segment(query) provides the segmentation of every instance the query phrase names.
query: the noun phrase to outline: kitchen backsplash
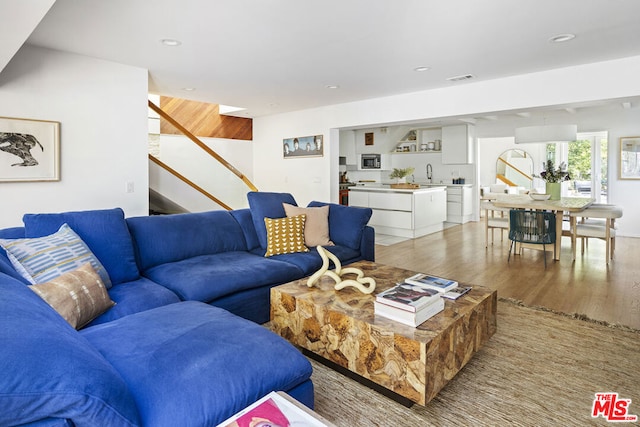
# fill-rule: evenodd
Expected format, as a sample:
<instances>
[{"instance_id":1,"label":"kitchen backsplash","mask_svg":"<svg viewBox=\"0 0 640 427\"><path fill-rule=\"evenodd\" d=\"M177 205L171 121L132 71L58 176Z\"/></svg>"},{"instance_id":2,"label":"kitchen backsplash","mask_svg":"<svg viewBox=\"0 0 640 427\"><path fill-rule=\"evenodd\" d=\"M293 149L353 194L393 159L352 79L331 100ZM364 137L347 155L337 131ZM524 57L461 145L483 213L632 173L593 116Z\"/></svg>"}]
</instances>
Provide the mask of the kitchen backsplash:
<instances>
[{"instance_id":1,"label":"kitchen backsplash","mask_svg":"<svg viewBox=\"0 0 640 427\"><path fill-rule=\"evenodd\" d=\"M402 168L411 167L416 168L413 175L416 182L424 183L427 181L426 170L427 163L431 163L433 171L432 183L438 183L451 184L455 178L465 178L465 184L475 184L475 165L444 165L440 162L434 161L435 154L417 154L409 155L403 154L401 155L391 155L392 167ZM356 182L360 180L374 180L380 183L394 183L394 179L389 178L390 171L348 171L348 177L350 182ZM429 158L430 162L425 162L424 157ZM408 181L411 181L412 177L408 176Z\"/></svg>"}]
</instances>

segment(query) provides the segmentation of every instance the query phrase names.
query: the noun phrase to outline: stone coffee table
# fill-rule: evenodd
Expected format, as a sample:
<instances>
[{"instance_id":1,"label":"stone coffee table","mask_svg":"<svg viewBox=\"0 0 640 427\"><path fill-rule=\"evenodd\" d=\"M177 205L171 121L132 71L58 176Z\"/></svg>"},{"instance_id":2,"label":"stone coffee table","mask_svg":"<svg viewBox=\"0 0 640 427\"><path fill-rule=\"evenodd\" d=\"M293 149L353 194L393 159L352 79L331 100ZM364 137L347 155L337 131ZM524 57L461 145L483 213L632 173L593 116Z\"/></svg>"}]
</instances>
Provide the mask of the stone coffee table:
<instances>
[{"instance_id":1,"label":"stone coffee table","mask_svg":"<svg viewBox=\"0 0 640 427\"><path fill-rule=\"evenodd\" d=\"M445 300L445 310L415 328L398 323L374 314L374 296L417 272L382 265L367 261L361 261L348 266L362 269L366 276L375 278L378 286L372 295L364 295L352 287L335 292L332 279L324 277L312 288L306 287L306 278L271 288L271 329L292 343L328 361L341 371L347 370L364 379L365 384L371 382L382 387L386 394L408 405L414 402L424 406L449 382L496 331L497 292L475 285L470 292L455 301Z\"/></svg>"}]
</instances>

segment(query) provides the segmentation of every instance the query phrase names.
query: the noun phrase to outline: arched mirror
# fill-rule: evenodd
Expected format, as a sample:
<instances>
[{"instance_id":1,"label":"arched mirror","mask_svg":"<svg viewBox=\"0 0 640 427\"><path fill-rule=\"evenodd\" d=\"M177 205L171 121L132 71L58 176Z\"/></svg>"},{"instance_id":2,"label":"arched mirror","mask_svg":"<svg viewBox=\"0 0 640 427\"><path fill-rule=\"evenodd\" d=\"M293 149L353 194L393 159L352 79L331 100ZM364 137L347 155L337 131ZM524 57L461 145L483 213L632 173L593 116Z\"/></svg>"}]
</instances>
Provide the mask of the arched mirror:
<instances>
[{"instance_id":1,"label":"arched mirror","mask_svg":"<svg viewBox=\"0 0 640 427\"><path fill-rule=\"evenodd\" d=\"M518 149L511 149L502 153L498 158L496 166L496 180L510 186L519 186L528 189L532 189L533 175L533 159L526 151Z\"/></svg>"}]
</instances>

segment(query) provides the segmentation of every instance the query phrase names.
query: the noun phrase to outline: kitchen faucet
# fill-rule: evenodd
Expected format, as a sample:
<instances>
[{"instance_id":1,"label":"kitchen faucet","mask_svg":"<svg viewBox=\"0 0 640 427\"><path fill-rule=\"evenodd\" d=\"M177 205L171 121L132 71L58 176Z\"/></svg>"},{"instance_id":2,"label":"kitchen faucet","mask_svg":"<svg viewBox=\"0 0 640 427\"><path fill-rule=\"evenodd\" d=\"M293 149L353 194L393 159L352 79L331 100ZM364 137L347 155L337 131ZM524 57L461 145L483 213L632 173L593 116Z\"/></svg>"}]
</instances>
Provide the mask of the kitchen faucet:
<instances>
[{"instance_id":1,"label":"kitchen faucet","mask_svg":"<svg viewBox=\"0 0 640 427\"><path fill-rule=\"evenodd\" d=\"M427 181L429 184L432 183L432 166L431 164L427 164L426 167L426 173Z\"/></svg>"}]
</instances>

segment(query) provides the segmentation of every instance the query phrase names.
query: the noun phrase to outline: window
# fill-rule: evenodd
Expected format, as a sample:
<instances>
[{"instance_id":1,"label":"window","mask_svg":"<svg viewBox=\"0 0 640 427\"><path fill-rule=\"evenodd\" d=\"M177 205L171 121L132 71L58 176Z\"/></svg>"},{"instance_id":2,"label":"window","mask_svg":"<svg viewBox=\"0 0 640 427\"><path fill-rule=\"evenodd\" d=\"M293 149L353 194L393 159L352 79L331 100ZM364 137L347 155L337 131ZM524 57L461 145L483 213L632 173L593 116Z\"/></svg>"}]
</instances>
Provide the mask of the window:
<instances>
[{"instance_id":1,"label":"window","mask_svg":"<svg viewBox=\"0 0 640 427\"><path fill-rule=\"evenodd\" d=\"M608 198L608 132L594 132L592 133L579 133L576 141L565 143L548 143L546 149L546 158L553 161L556 166L565 161L571 177L568 187L563 189L563 196L593 197L597 203L606 203Z\"/></svg>"}]
</instances>

